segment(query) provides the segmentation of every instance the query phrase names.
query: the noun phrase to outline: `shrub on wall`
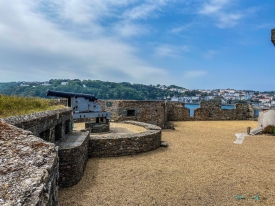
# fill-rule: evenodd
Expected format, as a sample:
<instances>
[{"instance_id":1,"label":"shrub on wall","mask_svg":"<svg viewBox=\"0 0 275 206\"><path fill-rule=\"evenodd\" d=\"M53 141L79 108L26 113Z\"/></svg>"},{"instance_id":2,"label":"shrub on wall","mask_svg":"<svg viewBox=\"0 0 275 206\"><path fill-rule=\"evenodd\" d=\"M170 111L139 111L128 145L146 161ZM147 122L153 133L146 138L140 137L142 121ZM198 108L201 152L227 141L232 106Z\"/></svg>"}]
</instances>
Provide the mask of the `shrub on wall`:
<instances>
[{"instance_id":1,"label":"shrub on wall","mask_svg":"<svg viewBox=\"0 0 275 206\"><path fill-rule=\"evenodd\" d=\"M263 134L270 134L275 135L275 125L269 125L263 129Z\"/></svg>"}]
</instances>

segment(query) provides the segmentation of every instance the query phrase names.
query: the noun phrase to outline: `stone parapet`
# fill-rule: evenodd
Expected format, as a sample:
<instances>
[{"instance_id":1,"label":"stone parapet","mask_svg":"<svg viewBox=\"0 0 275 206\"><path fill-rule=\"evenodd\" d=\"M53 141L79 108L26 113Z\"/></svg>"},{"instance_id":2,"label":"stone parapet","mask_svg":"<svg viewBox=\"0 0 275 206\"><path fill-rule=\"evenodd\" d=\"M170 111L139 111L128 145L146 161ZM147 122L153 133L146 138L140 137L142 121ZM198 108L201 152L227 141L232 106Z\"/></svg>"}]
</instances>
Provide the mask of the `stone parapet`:
<instances>
[{"instance_id":1,"label":"stone parapet","mask_svg":"<svg viewBox=\"0 0 275 206\"><path fill-rule=\"evenodd\" d=\"M122 134L102 135L90 135L89 152L89 156L94 157L106 157L123 156L132 155L140 153L145 152L159 148L161 143L161 128L154 125L133 121L125 121L124 123L137 125L143 127L147 129L147 131L139 133L133 134L128 134L120 135Z\"/></svg>"},{"instance_id":2,"label":"stone parapet","mask_svg":"<svg viewBox=\"0 0 275 206\"><path fill-rule=\"evenodd\" d=\"M15 126L32 132L36 136L38 136L47 141L51 142L55 142L56 139L60 139L65 137L65 134L67 134L71 131L72 113L72 108L64 108L66 109L61 109L42 112L18 116L14 116L6 118L0 119L2 121Z\"/></svg>"},{"instance_id":3,"label":"stone parapet","mask_svg":"<svg viewBox=\"0 0 275 206\"><path fill-rule=\"evenodd\" d=\"M185 107L185 103L177 102L168 102L166 103L167 119L169 121L185 121L190 120L190 109Z\"/></svg>"},{"instance_id":4,"label":"stone parapet","mask_svg":"<svg viewBox=\"0 0 275 206\"><path fill-rule=\"evenodd\" d=\"M58 188L57 184L58 180L58 163L57 150L54 144L46 142L32 134L31 132L20 129L16 127L0 121L0 205L12 206L29 205L34 205L38 206L47 205L58 205Z\"/></svg>"},{"instance_id":5,"label":"stone parapet","mask_svg":"<svg viewBox=\"0 0 275 206\"><path fill-rule=\"evenodd\" d=\"M130 124L143 127L148 130L160 130L161 132L161 128L158 126L142 122L132 121L123 121L123 123L128 124Z\"/></svg>"},{"instance_id":6,"label":"stone parapet","mask_svg":"<svg viewBox=\"0 0 275 206\"><path fill-rule=\"evenodd\" d=\"M194 117L190 117L190 109L185 107L185 103L168 101L138 101L116 100L111 100L105 101L101 100L99 102L103 109L107 111L111 112L113 121L125 121L130 120L134 121L143 122L156 125L162 128L168 128L173 129L173 123L169 123L169 121L192 121L203 120L201 121L210 120L249 120L254 118L254 110L250 104L235 104L235 109L225 109L221 108L221 102L216 102L206 101L200 103L200 108L194 109Z\"/></svg>"},{"instance_id":7,"label":"stone parapet","mask_svg":"<svg viewBox=\"0 0 275 206\"><path fill-rule=\"evenodd\" d=\"M165 102L163 101L145 101L123 100L101 100L97 102L101 105L102 109L111 113L111 120L116 121L125 121L130 120L152 124L162 127L165 125L167 115L165 111Z\"/></svg>"},{"instance_id":8,"label":"stone parapet","mask_svg":"<svg viewBox=\"0 0 275 206\"><path fill-rule=\"evenodd\" d=\"M89 132L80 132L74 131L68 135L67 138L61 140L57 142L57 146L59 146L58 157L59 155L59 186L63 188L72 186L78 183L82 178L88 159L89 136Z\"/></svg>"},{"instance_id":9,"label":"stone parapet","mask_svg":"<svg viewBox=\"0 0 275 206\"><path fill-rule=\"evenodd\" d=\"M235 108L233 109L222 109L221 107L221 103L217 102L201 102L200 108L195 109L194 112L194 116L193 120L250 120L254 118L254 111L253 107L249 104L235 104Z\"/></svg>"}]
</instances>

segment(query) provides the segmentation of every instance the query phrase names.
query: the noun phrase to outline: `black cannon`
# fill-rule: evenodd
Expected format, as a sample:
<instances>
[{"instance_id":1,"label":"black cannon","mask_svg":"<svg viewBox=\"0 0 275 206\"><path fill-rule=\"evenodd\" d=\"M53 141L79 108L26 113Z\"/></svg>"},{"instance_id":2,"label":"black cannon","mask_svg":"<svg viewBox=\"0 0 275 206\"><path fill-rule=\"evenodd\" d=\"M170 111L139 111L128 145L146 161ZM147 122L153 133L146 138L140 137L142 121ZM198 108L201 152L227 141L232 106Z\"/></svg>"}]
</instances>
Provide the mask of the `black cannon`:
<instances>
[{"instance_id":1,"label":"black cannon","mask_svg":"<svg viewBox=\"0 0 275 206\"><path fill-rule=\"evenodd\" d=\"M49 96L54 96L58 97L69 98L73 97L75 98L82 97L89 100L90 101L95 102L93 101L99 100L94 96L89 94L75 93L67 92L55 91L51 90L47 90L46 95Z\"/></svg>"},{"instance_id":2,"label":"black cannon","mask_svg":"<svg viewBox=\"0 0 275 206\"><path fill-rule=\"evenodd\" d=\"M103 111L102 112L101 107L97 102L98 99L94 96L95 95L76 93L64 92L59 91L47 90L46 95L49 96L53 96L58 97L67 98L67 105L73 109L73 117L74 119L85 118L96 118L98 122L98 119L106 119L106 122L109 122L110 118L110 112Z\"/></svg>"}]
</instances>

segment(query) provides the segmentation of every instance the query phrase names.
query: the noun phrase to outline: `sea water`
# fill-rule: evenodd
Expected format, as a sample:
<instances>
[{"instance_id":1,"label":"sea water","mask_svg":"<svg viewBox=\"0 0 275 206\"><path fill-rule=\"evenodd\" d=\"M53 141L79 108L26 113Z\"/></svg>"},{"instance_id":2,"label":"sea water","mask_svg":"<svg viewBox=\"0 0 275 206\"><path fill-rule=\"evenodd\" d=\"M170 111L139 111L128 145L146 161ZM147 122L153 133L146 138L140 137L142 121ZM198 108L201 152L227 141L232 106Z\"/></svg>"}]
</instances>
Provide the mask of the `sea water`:
<instances>
[{"instance_id":1,"label":"sea water","mask_svg":"<svg viewBox=\"0 0 275 206\"><path fill-rule=\"evenodd\" d=\"M200 107L200 105L198 104L191 104L185 103L185 107L190 109L190 117L193 117L194 115L194 111L195 109ZM222 105L221 108L224 109L234 109L234 106L236 105Z\"/></svg>"}]
</instances>

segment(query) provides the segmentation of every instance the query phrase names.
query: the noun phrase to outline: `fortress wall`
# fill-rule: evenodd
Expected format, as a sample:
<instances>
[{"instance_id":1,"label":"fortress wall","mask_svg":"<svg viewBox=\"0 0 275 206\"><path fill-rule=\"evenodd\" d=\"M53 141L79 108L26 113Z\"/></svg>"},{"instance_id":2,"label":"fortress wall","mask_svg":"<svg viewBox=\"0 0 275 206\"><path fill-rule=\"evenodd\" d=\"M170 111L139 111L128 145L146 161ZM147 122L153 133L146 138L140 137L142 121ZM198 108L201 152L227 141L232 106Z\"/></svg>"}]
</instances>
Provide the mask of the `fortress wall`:
<instances>
[{"instance_id":1,"label":"fortress wall","mask_svg":"<svg viewBox=\"0 0 275 206\"><path fill-rule=\"evenodd\" d=\"M89 152L89 156L94 157L106 157L123 156L132 155L153 150L159 148L161 143L161 128L157 126L149 124L139 122L131 121L124 121L124 123L132 124L136 125L141 126L147 129L147 131L139 133L131 134L126 134L122 135L118 134L113 134L112 136L106 135L90 135Z\"/></svg>"},{"instance_id":2,"label":"fortress wall","mask_svg":"<svg viewBox=\"0 0 275 206\"><path fill-rule=\"evenodd\" d=\"M184 104L176 102L152 101L117 101L100 101L102 107L111 112L115 121L127 121L124 123L134 124L145 127L147 131L142 133L132 134L118 135L111 138L102 136L98 137L89 137L88 133L74 136L74 131L71 137L67 138L71 132L72 110L69 108L0 119L0 204L11 205L58 205L58 178L62 187L68 187L74 185L81 179L88 157L88 156L97 157L131 155L152 150L160 147L161 141L161 128L157 126L165 127L166 121L212 120L240 120L253 118L254 111L251 105L245 104L236 104L235 109L231 110L225 110L221 108L219 103L206 102L201 104L201 108L194 110L194 118L189 118L189 109L185 108ZM54 142L60 146L60 150L53 144L48 142ZM140 122L128 121L133 120ZM60 158L58 161L58 154Z\"/></svg>"},{"instance_id":3,"label":"fortress wall","mask_svg":"<svg viewBox=\"0 0 275 206\"><path fill-rule=\"evenodd\" d=\"M190 117L190 109L185 107L184 103L167 101L136 101L112 100L110 101L100 101L100 104L104 110L111 112L111 119L115 121L119 121L130 120L149 123L159 126L163 128L169 128L169 121L190 121L199 120L203 121L208 120L248 120L254 118L254 110L252 106L248 104L236 104L234 109L221 109L221 102L200 102L200 108L194 109L194 117ZM135 116L128 116L127 113L128 110L135 110Z\"/></svg>"},{"instance_id":4,"label":"fortress wall","mask_svg":"<svg viewBox=\"0 0 275 206\"><path fill-rule=\"evenodd\" d=\"M0 204L7 205L58 205L58 188L57 184L58 180L58 161L57 150L54 144L46 142L35 136L30 132L0 121L0 198Z\"/></svg>"},{"instance_id":5,"label":"fortress wall","mask_svg":"<svg viewBox=\"0 0 275 206\"><path fill-rule=\"evenodd\" d=\"M254 117L254 111L253 107L249 104L235 104L235 109L223 109L221 108L221 104L218 102L201 102L200 108L195 109L194 112L194 120L246 120L253 119Z\"/></svg>"},{"instance_id":6,"label":"fortress wall","mask_svg":"<svg viewBox=\"0 0 275 206\"><path fill-rule=\"evenodd\" d=\"M6 118L0 119L2 121L15 126L32 132L36 136L38 136L45 140L49 142L54 142L59 139L63 138L71 131L72 113L72 108L64 108L66 109L61 109L42 112L18 116L14 116Z\"/></svg>"},{"instance_id":7,"label":"fortress wall","mask_svg":"<svg viewBox=\"0 0 275 206\"><path fill-rule=\"evenodd\" d=\"M59 186L63 188L70 187L77 184L82 178L88 159L89 137L89 132L80 132L74 131L69 134L67 138L63 139L56 144L59 148L58 152L59 160Z\"/></svg>"},{"instance_id":8,"label":"fortress wall","mask_svg":"<svg viewBox=\"0 0 275 206\"><path fill-rule=\"evenodd\" d=\"M58 189L59 169L58 150L54 143L60 139L64 139L71 130L71 116L72 110L69 108L56 110L48 111L25 115L11 117L0 119L0 204L13 205L58 205Z\"/></svg>"},{"instance_id":9,"label":"fortress wall","mask_svg":"<svg viewBox=\"0 0 275 206\"><path fill-rule=\"evenodd\" d=\"M116 100L104 101L103 100L99 101L99 103L102 107L102 109L111 112L111 120L118 121L123 121L130 120L148 123L163 127L166 121L167 117L167 115L165 111L165 102L163 101L143 101L121 100Z\"/></svg>"},{"instance_id":10,"label":"fortress wall","mask_svg":"<svg viewBox=\"0 0 275 206\"><path fill-rule=\"evenodd\" d=\"M190 116L190 110L189 108L185 108L185 103L175 102L168 102L166 103L167 111L167 120L170 121L186 121L191 119Z\"/></svg>"}]
</instances>

